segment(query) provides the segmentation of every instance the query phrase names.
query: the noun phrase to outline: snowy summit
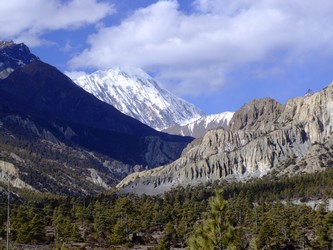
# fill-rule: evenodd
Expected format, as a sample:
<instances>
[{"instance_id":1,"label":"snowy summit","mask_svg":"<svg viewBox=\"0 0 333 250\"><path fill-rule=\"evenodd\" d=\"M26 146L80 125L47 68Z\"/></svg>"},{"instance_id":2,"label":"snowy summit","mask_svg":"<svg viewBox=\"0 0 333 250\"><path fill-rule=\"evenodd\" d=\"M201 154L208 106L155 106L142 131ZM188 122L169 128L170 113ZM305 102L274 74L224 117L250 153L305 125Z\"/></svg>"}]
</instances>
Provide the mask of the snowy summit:
<instances>
[{"instance_id":1,"label":"snowy summit","mask_svg":"<svg viewBox=\"0 0 333 250\"><path fill-rule=\"evenodd\" d=\"M159 86L155 80L141 69L127 68L121 68L117 67L104 71L97 71L89 75L84 75L72 80L78 85L101 100L112 105L123 113L128 115L155 129L160 130L177 125L183 125L195 121L204 115L200 109L193 105L163 89Z\"/></svg>"},{"instance_id":2,"label":"snowy summit","mask_svg":"<svg viewBox=\"0 0 333 250\"><path fill-rule=\"evenodd\" d=\"M234 112L222 112L224 113L214 114L204 116L197 120L191 123L181 126L177 125L163 130L163 132L166 132L172 134L187 136L189 136L197 138L201 137L209 130L218 128L222 128L226 129L228 127L229 123L232 118L234 114Z\"/></svg>"}]
</instances>

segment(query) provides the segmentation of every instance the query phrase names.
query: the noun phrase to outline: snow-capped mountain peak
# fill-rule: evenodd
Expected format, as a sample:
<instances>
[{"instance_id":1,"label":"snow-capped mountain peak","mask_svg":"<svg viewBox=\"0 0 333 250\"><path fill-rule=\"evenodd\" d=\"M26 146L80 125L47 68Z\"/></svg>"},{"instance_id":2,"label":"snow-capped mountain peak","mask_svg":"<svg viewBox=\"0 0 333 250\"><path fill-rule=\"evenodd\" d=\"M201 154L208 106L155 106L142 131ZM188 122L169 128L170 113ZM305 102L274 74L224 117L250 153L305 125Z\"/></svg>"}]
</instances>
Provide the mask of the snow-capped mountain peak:
<instances>
[{"instance_id":1,"label":"snow-capped mountain peak","mask_svg":"<svg viewBox=\"0 0 333 250\"><path fill-rule=\"evenodd\" d=\"M195 121L185 125L181 126L177 125L166 129L163 131L171 134L175 134L179 135L197 137L195 138L201 137L209 130L221 127L226 129L228 125L234 114L234 112L223 112L223 113L207 115L202 117Z\"/></svg>"},{"instance_id":2,"label":"snow-capped mountain peak","mask_svg":"<svg viewBox=\"0 0 333 250\"><path fill-rule=\"evenodd\" d=\"M204 118L201 119L205 121L205 128L208 128L209 125L213 123L217 124L221 124L222 127L226 127L233 116L234 112L223 112L223 113L208 115Z\"/></svg>"},{"instance_id":3,"label":"snow-capped mountain peak","mask_svg":"<svg viewBox=\"0 0 333 250\"><path fill-rule=\"evenodd\" d=\"M101 100L112 105L125 114L137 119L146 124L158 130L161 130L176 125L180 125L189 123L198 119L205 114L195 106L161 88L154 79L141 69L133 68L124 68L116 67L105 71L100 70L88 75L84 75L75 79L73 79L75 83Z\"/></svg>"}]
</instances>

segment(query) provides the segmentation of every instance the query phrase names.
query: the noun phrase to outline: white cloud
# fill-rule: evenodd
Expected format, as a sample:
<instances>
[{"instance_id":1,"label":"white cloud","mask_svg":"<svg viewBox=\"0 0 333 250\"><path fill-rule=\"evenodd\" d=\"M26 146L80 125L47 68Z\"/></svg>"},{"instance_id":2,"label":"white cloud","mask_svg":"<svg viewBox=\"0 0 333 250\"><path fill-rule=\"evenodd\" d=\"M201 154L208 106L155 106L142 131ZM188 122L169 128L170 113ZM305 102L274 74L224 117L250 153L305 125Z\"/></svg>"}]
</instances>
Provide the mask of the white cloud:
<instances>
[{"instance_id":1,"label":"white cloud","mask_svg":"<svg viewBox=\"0 0 333 250\"><path fill-rule=\"evenodd\" d=\"M56 0L31 0L27 1L19 0L11 0L9 1L0 1L0 38L5 39L24 40L28 45L33 46L40 45L43 41L40 37L43 33L56 30L69 29L75 29L88 24L93 24L97 22L114 11L113 6L105 2L94 0L72 0L68 1Z\"/></svg>"},{"instance_id":2,"label":"white cloud","mask_svg":"<svg viewBox=\"0 0 333 250\"><path fill-rule=\"evenodd\" d=\"M68 76L70 78L74 80L82 76L87 75L84 71L65 71L64 74Z\"/></svg>"},{"instance_id":3,"label":"white cloud","mask_svg":"<svg viewBox=\"0 0 333 250\"><path fill-rule=\"evenodd\" d=\"M272 61L282 52L284 56L279 63L291 62L304 54L315 54L324 51L323 55L332 55L333 49L333 30L330 26L333 22L333 2L329 0L319 0L315 3L311 1L297 0L292 1L286 0L196 0L193 4L193 11L190 15L179 10L178 1L159 1L145 8L137 10L133 15L122 21L119 26L101 27L97 33L91 36L88 40L90 47L69 61L71 68L81 68L88 67L104 69L116 65L124 65L141 67L146 70L156 72L158 78L172 85L168 88L176 90L178 94L188 93L197 94L218 89L224 82L229 72L244 64Z\"/></svg>"}]
</instances>

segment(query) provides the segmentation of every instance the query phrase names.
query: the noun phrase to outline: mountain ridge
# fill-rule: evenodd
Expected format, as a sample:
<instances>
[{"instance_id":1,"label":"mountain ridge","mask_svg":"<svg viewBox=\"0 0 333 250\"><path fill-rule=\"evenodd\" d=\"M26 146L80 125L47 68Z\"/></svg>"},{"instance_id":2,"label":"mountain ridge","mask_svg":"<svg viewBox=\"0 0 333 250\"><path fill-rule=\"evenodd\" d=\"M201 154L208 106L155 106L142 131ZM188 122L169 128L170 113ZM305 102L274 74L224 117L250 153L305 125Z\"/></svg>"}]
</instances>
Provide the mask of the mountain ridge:
<instances>
[{"instance_id":1,"label":"mountain ridge","mask_svg":"<svg viewBox=\"0 0 333 250\"><path fill-rule=\"evenodd\" d=\"M218 181L224 182L229 181L242 181L267 175L292 175L301 173L318 171L333 166L333 146L331 142L331 135L333 131L333 82L328 87L307 97L300 97L289 99L285 106L270 98L256 99L245 105L235 113L229 125L228 130L218 129L207 132L204 137L193 141L184 150L181 157L172 163L155 169L129 175L117 186L121 192L153 194L159 194L176 187Z\"/></svg>"}]
</instances>

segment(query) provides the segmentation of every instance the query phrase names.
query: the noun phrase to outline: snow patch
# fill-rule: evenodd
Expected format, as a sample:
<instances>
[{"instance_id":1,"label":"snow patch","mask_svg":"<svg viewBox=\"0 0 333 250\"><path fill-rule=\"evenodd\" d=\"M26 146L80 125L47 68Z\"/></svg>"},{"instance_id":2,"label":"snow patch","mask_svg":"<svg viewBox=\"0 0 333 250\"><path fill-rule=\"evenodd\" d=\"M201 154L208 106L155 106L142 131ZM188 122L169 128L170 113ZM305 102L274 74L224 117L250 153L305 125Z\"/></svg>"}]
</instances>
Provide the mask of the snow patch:
<instances>
[{"instance_id":1,"label":"snow patch","mask_svg":"<svg viewBox=\"0 0 333 250\"><path fill-rule=\"evenodd\" d=\"M27 65L21 60L17 60L17 64L20 66L22 66Z\"/></svg>"}]
</instances>

